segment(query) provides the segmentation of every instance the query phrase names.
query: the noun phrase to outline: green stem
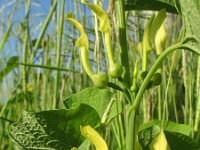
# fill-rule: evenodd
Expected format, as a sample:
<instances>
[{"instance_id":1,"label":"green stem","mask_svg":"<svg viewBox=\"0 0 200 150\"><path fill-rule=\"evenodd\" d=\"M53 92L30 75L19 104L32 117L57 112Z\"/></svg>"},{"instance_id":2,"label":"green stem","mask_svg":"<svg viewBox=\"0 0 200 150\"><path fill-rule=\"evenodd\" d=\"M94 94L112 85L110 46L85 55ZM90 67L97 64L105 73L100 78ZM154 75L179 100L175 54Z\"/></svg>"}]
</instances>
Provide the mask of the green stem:
<instances>
[{"instance_id":1,"label":"green stem","mask_svg":"<svg viewBox=\"0 0 200 150\"><path fill-rule=\"evenodd\" d=\"M51 71L47 70L44 70L43 77L44 75L44 80L42 82L43 88L44 90L42 96L42 110L47 110L47 103L48 105L47 96L48 82L49 72ZM45 65L47 65L48 67L49 63L49 58L48 60L49 56L49 52L50 48L49 44L50 40L49 42L49 36L47 36L47 46L45 48L46 53L45 53L44 57L44 61Z\"/></svg>"},{"instance_id":2,"label":"green stem","mask_svg":"<svg viewBox=\"0 0 200 150\"><path fill-rule=\"evenodd\" d=\"M34 59L34 55L35 56L40 45L44 35L50 22L52 17L57 5L58 1L59 0L54 0L54 2L49 14L48 15L45 21L41 31L34 47L34 51L31 57L31 61L32 63Z\"/></svg>"},{"instance_id":3,"label":"green stem","mask_svg":"<svg viewBox=\"0 0 200 150\"><path fill-rule=\"evenodd\" d=\"M140 88L133 104L133 105L130 106L130 110L132 111L134 111L132 110L137 111L138 108L144 92L145 92L147 86L150 81L150 79L151 79L153 75L159 67L162 62L163 61L165 57L167 57L168 54L179 48L181 48L182 44L181 42L176 44L175 44L170 47L163 52L158 58L150 70L146 77L142 83L141 87Z\"/></svg>"},{"instance_id":4,"label":"green stem","mask_svg":"<svg viewBox=\"0 0 200 150\"><path fill-rule=\"evenodd\" d=\"M123 89L119 86L116 84L112 82L108 82L107 86L108 86L116 90L123 92Z\"/></svg>"},{"instance_id":5,"label":"green stem","mask_svg":"<svg viewBox=\"0 0 200 150\"><path fill-rule=\"evenodd\" d=\"M106 123L108 118L111 111L112 106L115 101L115 96L113 96L106 109L101 120L101 123L104 124Z\"/></svg>"},{"instance_id":6,"label":"green stem","mask_svg":"<svg viewBox=\"0 0 200 150\"><path fill-rule=\"evenodd\" d=\"M121 141L119 135L119 131L117 129L116 123L115 122L111 122L111 125L114 138L115 136L116 142L118 147L121 147L122 143L121 145Z\"/></svg>"},{"instance_id":7,"label":"green stem","mask_svg":"<svg viewBox=\"0 0 200 150\"><path fill-rule=\"evenodd\" d=\"M147 48L143 48L142 57L142 71L146 71L147 69L147 60L148 58L147 55L148 57L148 53L146 49ZM146 44L143 44L143 47L146 47L144 45Z\"/></svg>"},{"instance_id":8,"label":"green stem","mask_svg":"<svg viewBox=\"0 0 200 150\"><path fill-rule=\"evenodd\" d=\"M161 86L159 85L157 90L158 92L158 119L161 120L162 119L161 115L162 117L162 106L161 93Z\"/></svg>"},{"instance_id":9,"label":"green stem","mask_svg":"<svg viewBox=\"0 0 200 150\"><path fill-rule=\"evenodd\" d=\"M58 30L57 45L57 51L56 66L59 67L60 67L60 55L62 47L62 38L63 32L64 18L65 4L65 0L62 0L61 8L61 12L58 24ZM56 76L55 88L53 108L55 109L58 108L59 104L59 89L60 75L60 71L57 71Z\"/></svg>"},{"instance_id":10,"label":"green stem","mask_svg":"<svg viewBox=\"0 0 200 150\"><path fill-rule=\"evenodd\" d=\"M90 78L93 78L91 77L95 74L94 73L90 65L88 53L88 51L87 47L80 47L81 57L83 67Z\"/></svg>"},{"instance_id":11,"label":"green stem","mask_svg":"<svg viewBox=\"0 0 200 150\"><path fill-rule=\"evenodd\" d=\"M12 28L12 24L10 20L8 27L8 29L5 34L0 44L0 51L2 51L4 47L4 46L8 39Z\"/></svg>"},{"instance_id":12,"label":"green stem","mask_svg":"<svg viewBox=\"0 0 200 150\"><path fill-rule=\"evenodd\" d=\"M52 70L64 71L67 72L80 73L80 71L76 70L69 69L62 67L58 67L50 66L49 62L47 65L35 64L30 64L18 63L14 63L15 64L26 66L38 68L40 68ZM9 63L9 64L13 64L13 63Z\"/></svg>"},{"instance_id":13,"label":"green stem","mask_svg":"<svg viewBox=\"0 0 200 150\"><path fill-rule=\"evenodd\" d=\"M189 123L188 119L189 115L189 96L188 92L189 88L188 90L188 86L187 73L188 75L187 71L187 67L186 56L186 52L184 51L182 51L182 61L183 77L183 81L185 89L185 94L183 95L185 95L184 99L185 103L184 110L184 123L187 124Z\"/></svg>"},{"instance_id":14,"label":"green stem","mask_svg":"<svg viewBox=\"0 0 200 150\"><path fill-rule=\"evenodd\" d=\"M126 125L126 146L127 150L134 150L135 144L134 146L135 142L135 111L131 111L133 112L127 111L128 112L127 115L126 119L128 120L127 124ZM129 112L130 112L131 113L129 117Z\"/></svg>"},{"instance_id":15,"label":"green stem","mask_svg":"<svg viewBox=\"0 0 200 150\"><path fill-rule=\"evenodd\" d=\"M115 63L113 62L115 62L114 59L113 51L111 43L111 38L110 33L105 33L105 42L106 50L108 57L109 62L111 67L114 66Z\"/></svg>"},{"instance_id":16,"label":"green stem","mask_svg":"<svg viewBox=\"0 0 200 150\"><path fill-rule=\"evenodd\" d=\"M163 104L164 108L163 110L162 122L164 122L164 120L168 120L169 118L169 114L168 99L168 91L169 87L172 74L172 73L174 62L175 55L174 54L172 60L173 58L172 62L173 63L169 65L171 66L170 69L169 76L167 81L166 90L165 88L165 93L164 102L163 100L164 106ZM175 110L174 111L175 113Z\"/></svg>"},{"instance_id":17,"label":"green stem","mask_svg":"<svg viewBox=\"0 0 200 150\"><path fill-rule=\"evenodd\" d=\"M117 6L119 23L118 27L119 29L119 40L120 46L121 58L121 62L125 69L124 75L124 79L130 88L131 84L130 74L129 63L127 46L126 29L125 15L124 4L124 0L119 0L117 2Z\"/></svg>"},{"instance_id":18,"label":"green stem","mask_svg":"<svg viewBox=\"0 0 200 150\"><path fill-rule=\"evenodd\" d=\"M29 24L29 14L30 4L31 2L32 1L28 0L25 6L26 11L25 14L25 28L26 26L25 33L24 43L23 56L23 63L27 63L27 56L28 48L28 44L29 30L28 32ZM22 67L23 83L23 91L25 96L24 99L24 103L26 109L28 105L27 104L27 79L26 66L24 66Z\"/></svg>"},{"instance_id":19,"label":"green stem","mask_svg":"<svg viewBox=\"0 0 200 150\"><path fill-rule=\"evenodd\" d=\"M172 102L173 100L174 113L175 119L178 124L178 116L176 104L175 98L173 96ZM175 52L172 59L172 62L170 70L170 79L168 80L171 80L172 72L174 64L176 53L177 52Z\"/></svg>"},{"instance_id":20,"label":"green stem","mask_svg":"<svg viewBox=\"0 0 200 150\"><path fill-rule=\"evenodd\" d=\"M181 46L182 42L175 44L170 47L163 52L158 58L150 70L143 82L139 90L137 95L136 96L134 103L127 109L127 117L128 123L126 125L126 144L127 150L132 150L134 149L135 137L135 115L139 107L139 105L141 101L143 95L150 80L156 71L157 70L164 59L170 53L179 48L181 48L182 44Z\"/></svg>"},{"instance_id":21,"label":"green stem","mask_svg":"<svg viewBox=\"0 0 200 150\"><path fill-rule=\"evenodd\" d=\"M195 116L194 131L197 132L198 132L199 128L200 116L200 56L198 56L198 60L197 75L197 90L196 90L198 94L197 101L196 112Z\"/></svg>"},{"instance_id":22,"label":"green stem","mask_svg":"<svg viewBox=\"0 0 200 150\"><path fill-rule=\"evenodd\" d=\"M27 79L26 81L27 75L26 70L26 66L23 66L22 69L23 83L23 91L25 96L24 99L24 105L26 109L27 107L27 95L26 97L27 89ZM27 30L28 26L26 26L25 36L24 41L23 56L23 63L26 63L27 59L27 49L28 51L27 46L27 40L28 42L27 38L28 40Z\"/></svg>"},{"instance_id":23,"label":"green stem","mask_svg":"<svg viewBox=\"0 0 200 150\"><path fill-rule=\"evenodd\" d=\"M122 145L121 143L122 146L120 147L123 147L125 143L125 138L124 133L125 133L124 129L124 125L123 122L124 124L123 120L123 116L121 113L118 117L118 122L120 133L121 139L120 137L121 141Z\"/></svg>"}]
</instances>

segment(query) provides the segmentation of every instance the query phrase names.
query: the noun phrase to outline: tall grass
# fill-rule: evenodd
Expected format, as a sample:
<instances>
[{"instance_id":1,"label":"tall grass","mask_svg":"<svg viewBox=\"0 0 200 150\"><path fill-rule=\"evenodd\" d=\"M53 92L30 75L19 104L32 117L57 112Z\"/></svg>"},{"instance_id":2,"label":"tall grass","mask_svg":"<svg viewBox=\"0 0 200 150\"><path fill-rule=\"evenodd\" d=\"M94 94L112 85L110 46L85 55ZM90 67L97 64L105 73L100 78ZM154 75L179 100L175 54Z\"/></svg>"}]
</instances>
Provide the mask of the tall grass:
<instances>
[{"instance_id":1,"label":"tall grass","mask_svg":"<svg viewBox=\"0 0 200 150\"><path fill-rule=\"evenodd\" d=\"M94 70L98 71L102 70L107 71L106 58L102 36L98 30L98 22L95 15L78 1L70 0L64 1L52 0L48 7L36 0L19 1L15 0L10 1L6 0L1 2L0 9L0 29L1 33L0 38L0 86L0 106L1 110L0 117L0 149L15 149L9 138L8 129L10 123L17 121L23 109L34 111L48 110L63 107L62 100L67 96L93 84L83 70L81 65L79 49L75 45L74 41L76 40L78 32L65 21L65 13L73 12L74 16L82 23L89 37L90 44L89 48L90 54L90 61ZM193 54L183 51L184 52L177 51L170 55L164 62L160 71L162 74L162 84L145 92L139 111L140 117L138 120L141 124L152 119L158 119L171 120L180 123L184 123L193 126L197 100L199 97L199 68L199 59ZM137 45L142 39L144 27L152 12L140 11L132 11L123 13L122 0L115 4L110 0L110 7L107 0L101 2L94 0L94 3L100 3L104 8L109 10L109 14L112 21L112 35L115 57L124 65L126 72L124 76L128 86L130 86L136 59L139 63L139 68L141 68L141 58L140 54L137 50ZM115 118L104 135L113 150L116 146L121 147L125 144L124 133L124 122L125 116L122 114ZM177 41L179 31L181 26L181 19L176 15L169 14L167 23L168 37L168 42L166 47ZM23 65L19 65L6 74L4 69L10 65L6 63L11 56L19 56L19 61ZM155 52L151 52L148 62L148 69L155 61L156 57ZM120 94L115 94L118 101L118 107L124 106L123 96ZM45 10L41 15L34 9L40 9ZM198 128L197 121L194 126ZM22 15L22 20L17 18ZM37 64L37 66L32 65Z\"/></svg>"}]
</instances>

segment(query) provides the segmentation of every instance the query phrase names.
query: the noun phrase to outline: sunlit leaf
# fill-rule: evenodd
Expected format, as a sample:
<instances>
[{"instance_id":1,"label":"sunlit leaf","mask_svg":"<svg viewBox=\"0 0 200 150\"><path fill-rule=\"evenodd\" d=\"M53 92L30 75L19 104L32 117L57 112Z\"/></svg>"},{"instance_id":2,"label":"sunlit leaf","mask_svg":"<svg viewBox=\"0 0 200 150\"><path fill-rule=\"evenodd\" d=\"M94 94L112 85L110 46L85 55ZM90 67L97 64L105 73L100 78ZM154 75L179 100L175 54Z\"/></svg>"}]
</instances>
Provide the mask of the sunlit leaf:
<instances>
[{"instance_id":1,"label":"sunlit leaf","mask_svg":"<svg viewBox=\"0 0 200 150\"><path fill-rule=\"evenodd\" d=\"M18 56L13 56L11 57L10 57L6 65L6 67L2 68L0 71L0 81L4 79L4 77L6 77L12 70L13 72L13 68L14 70L17 66L18 68L18 64L19 58Z\"/></svg>"},{"instance_id":2,"label":"sunlit leaf","mask_svg":"<svg viewBox=\"0 0 200 150\"><path fill-rule=\"evenodd\" d=\"M68 109L74 108L80 105L81 104L86 104L90 106L96 110L100 117L101 118L102 118L106 109L109 105L110 102L113 95L113 93L108 89L100 89L93 87L88 87L90 88L86 88L80 91L65 98L64 103L65 107ZM121 106L118 106L116 100L112 105L111 111L109 115L107 120L108 122L113 118L117 116L122 110ZM99 107L100 106L102 107Z\"/></svg>"},{"instance_id":3,"label":"sunlit leaf","mask_svg":"<svg viewBox=\"0 0 200 150\"><path fill-rule=\"evenodd\" d=\"M4 46L8 39L12 28L12 24L10 23L8 27L8 29L5 34L0 44L0 51L2 51L4 47Z\"/></svg>"},{"instance_id":4,"label":"sunlit leaf","mask_svg":"<svg viewBox=\"0 0 200 150\"><path fill-rule=\"evenodd\" d=\"M179 1L171 0L125 0L125 10L130 10L128 11L133 10L160 10L164 8L166 8L167 12L177 13L176 7L176 3Z\"/></svg>"},{"instance_id":5,"label":"sunlit leaf","mask_svg":"<svg viewBox=\"0 0 200 150\"><path fill-rule=\"evenodd\" d=\"M84 124L89 124L93 127L97 127L100 123L100 119L96 111L91 107L87 105L83 104L75 108L66 110L67 109L52 110L48 111L44 111L36 113L24 111L21 116L18 122L11 125L9 133L11 138L23 149L44 149L69 150L74 147L78 147L85 139L81 136L80 126Z\"/></svg>"},{"instance_id":6,"label":"sunlit leaf","mask_svg":"<svg viewBox=\"0 0 200 150\"><path fill-rule=\"evenodd\" d=\"M170 148L173 150L179 149L184 150L192 149L193 150L198 150L200 147L199 143L195 143L195 142L190 136L192 129L189 125L174 123L176 122L166 121L163 122L159 120L154 120L149 122L148 122L141 126L140 130L138 135L140 143L143 149L144 150L149 150L149 148L152 142L156 136L160 134L161 128L159 127L162 127L162 129L165 135L165 137Z\"/></svg>"},{"instance_id":7,"label":"sunlit leaf","mask_svg":"<svg viewBox=\"0 0 200 150\"><path fill-rule=\"evenodd\" d=\"M199 31L200 23L200 9L199 0L189 0L191 1L185 0L181 0L177 8L179 8L178 10L182 18L183 22L182 31L181 29L180 41L186 39L183 47L187 49L192 50L199 54L200 54L200 29Z\"/></svg>"}]
</instances>

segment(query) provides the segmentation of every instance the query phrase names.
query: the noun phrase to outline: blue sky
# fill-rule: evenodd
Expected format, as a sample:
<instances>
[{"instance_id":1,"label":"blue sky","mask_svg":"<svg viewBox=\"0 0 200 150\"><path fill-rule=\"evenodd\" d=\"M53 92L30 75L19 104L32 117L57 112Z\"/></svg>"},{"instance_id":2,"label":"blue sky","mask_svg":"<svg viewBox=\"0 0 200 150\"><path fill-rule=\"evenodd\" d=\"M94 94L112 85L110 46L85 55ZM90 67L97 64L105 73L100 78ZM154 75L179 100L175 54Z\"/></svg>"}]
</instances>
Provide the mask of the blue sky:
<instances>
[{"instance_id":1,"label":"blue sky","mask_svg":"<svg viewBox=\"0 0 200 150\"><path fill-rule=\"evenodd\" d=\"M20 23L22 23L25 17L25 5L24 7L25 0L0 0L0 23L3 24L4 24L4 28L0 29L1 30L5 32L8 26L9 18L10 14L16 6L17 6L16 10L13 16L12 15L12 20L14 24L13 30L14 29L15 31L15 28L19 27ZM41 28L42 27L37 25L42 25L42 24L46 18L49 12L51 4L51 0L31 0L30 15L30 30L33 29L35 30L33 31L38 31L33 35L32 39L37 38ZM7 54L13 54L16 48L16 37L12 37L14 38L9 38L9 40L7 44L5 46L6 51L3 51ZM66 0L66 8L65 12L67 13L72 12L74 11L72 7L69 6L75 3L73 2L77 0ZM85 7L82 5L83 10L86 10L86 13L89 13L88 9L84 9L83 7ZM0 40L3 38L4 34L0 34ZM10 49L10 51L6 50L9 49ZM18 4L20 5L16 5L17 4Z\"/></svg>"},{"instance_id":2,"label":"blue sky","mask_svg":"<svg viewBox=\"0 0 200 150\"><path fill-rule=\"evenodd\" d=\"M16 55L20 56L24 55L22 53L23 47L18 47L18 37L21 33L20 24L23 23L25 16L25 0L0 0L0 42L1 42L4 36L6 31L7 31L10 14L13 14L12 19L13 26L12 30L11 35L8 40L4 47L3 51L0 51L0 61L3 62L7 61L11 56ZM51 2L51 0L31 0L30 15L30 28L31 38L32 40L38 37L42 27L42 24L46 18L50 10ZM3 99L8 99L7 95L11 95L13 85L12 81L13 80L8 79L13 77L10 75L6 78L5 85L4 83L2 88L1 86L0 88L3 92L1 93L6 93L6 96L0 95L0 100ZM74 12L74 7L70 7L77 1L81 1L79 0L66 0L66 2L65 13ZM81 5L81 11L86 12L86 16L91 15L90 10L83 5ZM51 25L48 29L48 32L52 32L52 28ZM104 6L108 6L107 5L108 0L105 0ZM12 13L14 8L15 9L14 13ZM5 59L6 57L6 60L2 60L2 58ZM80 10L76 10L79 12L80 14ZM0 67L1 65L3 63L0 63ZM61 0L58 1L61 2ZM17 32L19 33L14 33Z\"/></svg>"},{"instance_id":3,"label":"blue sky","mask_svg":"<svg viewBox=\"0 0 200 150\"><path fill-rule=\"evenodd\" d=\"M24 19L25 15L25 11L24 0L0 0L0 34L0 44L2 40L8 27L9 17L14 8L17 7L16 10L13 14L12 19L13 27L11 35L8 40L4 47L3 51L0 52L0 62L1 60L0 66L2 66L1 64L5 61L7 61L2 59L3 58L8 60L11 56L16 55L20 55L19 51L20 52L22 52L22 48L21 50L17 45L17 38L16 36L20 34L15 35L14 31L15 33L20 27L20 23L22 23ZM50 9L50 4L51 0L32 0L31 7L30 18L31 16L31 26L35 27L39 25L37 24L42 24L48 14L48 13ZM13 81L12 74L10 74L3 80L3 84L0 88L1 92L0 97L0 101L7 101L10 97L12 92L13 86ZM39 34L41 28L38 28L38 32L33 36L37 37L37 34ZM18 7L17 3L19 3Z\"/></svg>"},{"instance_id":4,"label":"blue sky","mask_svg":"<svg viewBox=\"0 0 200 150\"><path fill-rule=\"evenodd\" d=\"M14 8L16 8L15 12L13 13L12 20L13 26L12 35L7 43L4 48L4 52L8 55L15 54L16 50L16 37L13 36L14 32L18 30L16 29L20 27L20 23L22 23L25 17L25 11L24 0L0 0L0 21L1 25L3 25L1 30L4 31L3 34L0 35L0 39L1 41L8 27L9 17ZM48 13L50 8L50 4L51 0L32 0L31 7L30 15L31 19L30 21L32 26L36 26L41 23L43 22L43 21L46 17ZM16 4L18 3L19 5ZM38 31L39 33L39 28Z\"/></svg>"}]
</instances>

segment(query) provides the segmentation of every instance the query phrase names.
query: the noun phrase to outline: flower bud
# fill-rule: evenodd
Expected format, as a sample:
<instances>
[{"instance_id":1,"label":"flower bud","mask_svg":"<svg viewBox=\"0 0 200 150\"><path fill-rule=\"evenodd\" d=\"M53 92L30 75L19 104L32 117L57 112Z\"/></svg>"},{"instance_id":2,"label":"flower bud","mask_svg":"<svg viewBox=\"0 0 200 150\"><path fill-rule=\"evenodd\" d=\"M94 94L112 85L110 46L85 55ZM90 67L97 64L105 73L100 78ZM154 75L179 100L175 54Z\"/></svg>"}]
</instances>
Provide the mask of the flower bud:
<instances>
[{"instance_id":1,"label":"flower bud","mask_svg":"<svg viewBox=\"0 0 200 150\"><path fill-rule=\"evenodd\" d=\"M103 88L107 86L108 81L108 77L105 73L99 72L101 73L95 74L92 76L92 80L95 86L99 88Z\"/></svg>"},{"instance_id":2,"label":"flower bud","mask_svg":"<svg viewBox=\"0 0 200 150\"><path fill-rule=\"evenodd\" d=\"M112 66L110 66L109 71L110 76L113 78L117 78L121 77L121 76L123 73L123 67L119 64L115 64Z\"/></svg>"}]
</instances>

